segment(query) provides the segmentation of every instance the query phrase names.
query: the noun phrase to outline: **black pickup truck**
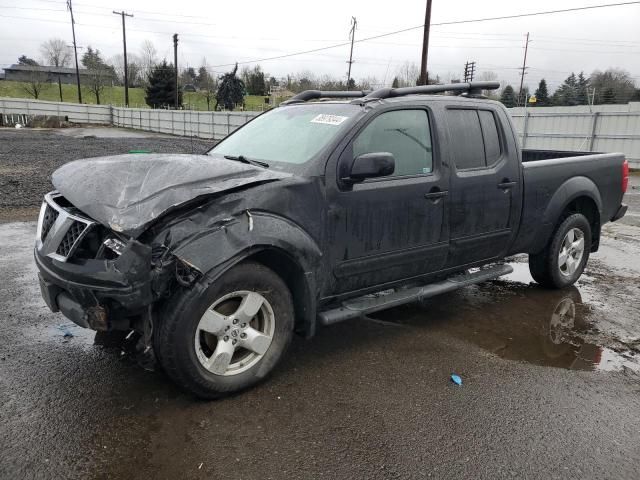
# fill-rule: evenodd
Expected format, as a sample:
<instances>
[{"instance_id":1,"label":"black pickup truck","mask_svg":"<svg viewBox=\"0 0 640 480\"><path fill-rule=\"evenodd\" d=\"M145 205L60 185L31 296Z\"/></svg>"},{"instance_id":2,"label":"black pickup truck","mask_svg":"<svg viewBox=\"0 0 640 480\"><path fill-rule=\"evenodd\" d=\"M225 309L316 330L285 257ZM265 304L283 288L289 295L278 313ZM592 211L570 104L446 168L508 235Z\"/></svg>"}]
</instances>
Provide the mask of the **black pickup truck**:
<instances>
[{"instance_id":1,"label":"black pickup truck","mask_svg":"<svg viewBox=\"0 0 640 480\"><path fill-rule=\"evenodd\" d=\"M310 338L315 328L498 277L512 271L502 260L512 254L527 252L533 278L546 287L559 288L573 284L581 274L590 254L599 247L601 225L622 218L627 208L621 203L628 180L628 166L623 155L521 150L506 108L481 96L480 90L498 88L493 82L386 89L369 92L306 92L244 125L204 155L126 155L73 161L53 173L54 191L46 195L39 218L35 252L43 297L52 311L59 311L81 326L97 330L136 330L145 351L153 353L172 380L199 397L210 398L252 386L276 367L296 331Z\"/></svg>"}]
</instances>

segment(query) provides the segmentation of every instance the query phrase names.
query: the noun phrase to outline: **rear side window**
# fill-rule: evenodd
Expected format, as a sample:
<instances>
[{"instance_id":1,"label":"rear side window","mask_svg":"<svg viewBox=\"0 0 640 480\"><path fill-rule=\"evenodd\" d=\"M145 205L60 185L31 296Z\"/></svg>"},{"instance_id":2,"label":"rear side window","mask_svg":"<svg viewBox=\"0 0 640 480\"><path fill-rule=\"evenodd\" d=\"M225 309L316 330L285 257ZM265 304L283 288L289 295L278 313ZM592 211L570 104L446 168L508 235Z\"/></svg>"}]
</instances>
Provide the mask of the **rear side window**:
<instances>
[{"instance_id":1,"label":"rear side window","mask_svg":"<svg viewBox=\"0 0 640 480\"><path fill-rule=\"evenodd\" d=\"M486 162L487 166L491 166L497 162L501 155L501 145L496 120L494 115L491 111L485 110L479 110L478 113L483 133L485 150Z\"/></svg>"},{"instance_id":2,"label":"rear side window","mask_svg":"<svg viewBox=\"0 0 640 480\"><path fill-rule=\"evenodd\" d=\"M485 158L484 145L481 127L477 111L469 109L447 109L448 124L451 136L451 147L456 167L458 170L462 170L482 167L486 167Z\"/></svg>"},{"instance_id":3,"label":"rear side window","mask_svg":"<svg viewBox=\"0 0 640 480\"><path fill-rule=\"evenodd\" d=\"M367 153L388 152L393 154L395 159L395 169L392 176L402 176L432 173L433 167L431 137L427 112L419 109L412 109L408 110L398 110L382 113L371 121L356 138L353 144L353 157Z\"/></svg>"},{"instance_id":4,"label":"rear side window","mask_svg":"<svg viewBox=\"0 0 640 480\"><path fill-rule=\"evenodd\" d=\"M449 109L447 112L449 128L451 134L452 150L457 170L463 170L491 166L496 163L502 154L499 134L495 116L491 111L485 110L461 109Z\"/></svg>"}]
</instances>

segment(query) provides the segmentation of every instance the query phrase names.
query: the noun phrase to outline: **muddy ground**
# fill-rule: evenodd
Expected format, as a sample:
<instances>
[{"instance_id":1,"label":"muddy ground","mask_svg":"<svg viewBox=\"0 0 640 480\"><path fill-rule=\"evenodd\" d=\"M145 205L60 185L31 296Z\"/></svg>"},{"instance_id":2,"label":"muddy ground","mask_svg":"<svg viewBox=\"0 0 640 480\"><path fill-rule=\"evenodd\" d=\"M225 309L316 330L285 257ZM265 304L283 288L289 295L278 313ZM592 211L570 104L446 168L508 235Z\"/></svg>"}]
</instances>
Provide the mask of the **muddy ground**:
<instances>
[{"instance_id":1,"label":"muddy ground","mask_svg":"<svg viewBox=\"0 0 640 480\"><path fill-rule=\"evenodd\" d=\"M120 343L110 344L48 311L40 298L31 254L35 225L33 221L0 224L0 326L0 478L223 478L227 479L334 478L518 478L637 479L640 451L640 177L632 177L629 215L620 223L606 226L601 251L591 257L587 270L574 289L548 291L533 285L523 256L512 259L515 271L509 277L325 329L311 340L296 339L287 358L269 381L243 394L215 402L200 402L176 389L162 373L145 371ZM26 220L23 208L36 208L48 187L46 175L69 157L125 152L143 147L158 151L190 151L190 141L171 138L59 138L55 132L0 131L0 197L5 218ZM453 372L463 377L459 388L448 379Z\"/></svg>"},{"instance_id":2,"label":"muddy ground","mask_svg":"<svg viewBox=\"0 0 640 480\"><path fill-rule=\"evenodd\" d=\"M36 130L24 129L0 129L0 209L0 221L25 220L36 217L44 194L51 190L50 176L53 171L68 161L84 158L127 153L131 151L148 151L160 153L202 153L213 147L213 141L208 141L105 127L98 128L40 129Z\"/></svg>"}]
</instances>

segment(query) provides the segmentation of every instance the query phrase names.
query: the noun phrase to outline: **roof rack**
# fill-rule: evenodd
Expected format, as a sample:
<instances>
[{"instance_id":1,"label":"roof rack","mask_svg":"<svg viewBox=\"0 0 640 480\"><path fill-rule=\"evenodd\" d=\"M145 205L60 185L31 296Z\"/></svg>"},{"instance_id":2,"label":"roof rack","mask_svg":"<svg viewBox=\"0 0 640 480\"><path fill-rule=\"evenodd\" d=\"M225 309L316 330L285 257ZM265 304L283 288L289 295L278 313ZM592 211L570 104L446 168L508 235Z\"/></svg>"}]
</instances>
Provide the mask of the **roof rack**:
<instances>
[{"instance_id":1,"label":"roof rack","mask_svg":"<svg viewBox=\"0 0 640 480\"><path fill-rule=\"evenodd\" d=\"M330 91L310 90L306 90L294 96L290 99L281 103L281 105L304 102L317 99L326 98L362 98L373 92L371 90L353 91Z\"/></svg>"},{"instance_id":2,"label":"roof rack","mask_svg":"<svg viewBox=\"0 0 640 480\"><path fill-rule=\"evenodd\" d=\"M368 90L354 91L331 91L309 90L304 91L281 103L283 105L305 102L311 100L327 98L362 98L366 101L371 100L375 100L419 94L432 94L448 92L459 92L468 96L481 96L483 90L494 90L500 88L500 83L492 81L480 81L476 82L445 84L395 88L384 88L373 91Z\"/></svg>"},{"instance_id":3,"label":"roof rack","mask_svg":"<svg viewBox=\"0 0 640 480\"><path fill-rule=\"evenodd\" d=\"M441 85L431 85L410 87L392 88L384 88L376 90L366 95L365 100L372 100L390 98L409 95L420 94L430 94L441 93L450 91L455 92L465 93L469 96L479 96L483 90L494 90L500 87L500 82L484 81L463 83L456 83Z\"/></svg>"}]
</instances>

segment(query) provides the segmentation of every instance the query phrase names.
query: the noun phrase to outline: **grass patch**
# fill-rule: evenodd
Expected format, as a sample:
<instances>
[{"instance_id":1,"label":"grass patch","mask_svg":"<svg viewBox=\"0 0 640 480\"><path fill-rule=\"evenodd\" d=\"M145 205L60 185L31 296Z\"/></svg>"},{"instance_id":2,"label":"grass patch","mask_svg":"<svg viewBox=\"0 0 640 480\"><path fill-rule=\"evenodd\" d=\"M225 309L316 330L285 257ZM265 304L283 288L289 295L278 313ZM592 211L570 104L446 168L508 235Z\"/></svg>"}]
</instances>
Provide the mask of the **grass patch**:
<instances>
[{"instance_id":1,"label":"grass patch","mask_svg":"<svg viewBox=\"0 0 640 480\"><path fill-rule=\"evenodd\" d=\"M0 97L21 98L34 99L24 89L25 83L12 81L0 81ZM105 87L100 104L110 104L120 106L124 105L124 87L120 86ZM183 96L183 104L187 107L194 110L207 110L206 98L197 92L185 92ZM129 102L131 108L148 108L144 99L145 93L143 88L129 88ZM38 100L55 101L60 101L58 83L49 83L43 89ZM245 96L246 110L259 111L264 110L264 96ZM62 101L66 102L77 103L77 85L62 84ZM82 86L82 95L83 103L90 104L96 104L96 97L87 89ZM211 109L215 106L215 101L211 101Z\"/></svg>"}]
</instances>

